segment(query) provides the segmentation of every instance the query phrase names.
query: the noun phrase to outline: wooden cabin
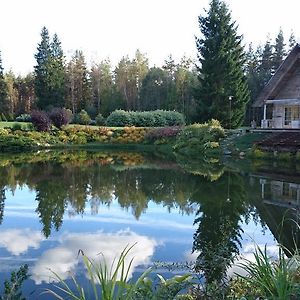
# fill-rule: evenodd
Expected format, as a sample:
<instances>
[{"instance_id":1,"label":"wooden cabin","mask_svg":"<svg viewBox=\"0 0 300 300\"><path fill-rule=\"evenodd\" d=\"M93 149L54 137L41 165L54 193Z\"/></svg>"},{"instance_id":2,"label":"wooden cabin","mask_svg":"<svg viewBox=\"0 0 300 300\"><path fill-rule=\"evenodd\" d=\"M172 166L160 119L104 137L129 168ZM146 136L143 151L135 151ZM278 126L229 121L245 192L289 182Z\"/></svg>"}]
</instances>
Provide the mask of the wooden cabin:
<instances>
[{"instance_id":1,"label":"wooden cabin","mask_svg":"<svg viewBox=\"0 0 300 300\"><path fill-rule=\"evenodd\" d=\"M263 108L263 118L261 121L261 127L264 128L287 129L300 129L300 45L297 44L291 51L264 88L253 105L254 108Z\"/></svg>"}]
</instances>

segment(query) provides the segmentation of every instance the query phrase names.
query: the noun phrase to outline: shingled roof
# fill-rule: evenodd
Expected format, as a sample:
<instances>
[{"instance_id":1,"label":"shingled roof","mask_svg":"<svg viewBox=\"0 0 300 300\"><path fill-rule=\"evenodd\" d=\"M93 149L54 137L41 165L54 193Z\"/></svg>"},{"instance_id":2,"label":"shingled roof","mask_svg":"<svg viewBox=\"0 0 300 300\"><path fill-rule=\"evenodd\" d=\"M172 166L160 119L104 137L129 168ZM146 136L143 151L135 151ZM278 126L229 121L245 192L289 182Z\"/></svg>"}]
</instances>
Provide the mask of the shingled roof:
<instances>
[{"instance_id":1,"label":"shingled roof","mask_svg":"<svg viewBox=\"0 0 300 300\"><path fill-rule=\"evenodd\" d=\"M265 100L282 99L300 99L300 45L297 44L282 63L266 85L252 106L255 107L263 107Z\"/></svg>"}]
</instances>

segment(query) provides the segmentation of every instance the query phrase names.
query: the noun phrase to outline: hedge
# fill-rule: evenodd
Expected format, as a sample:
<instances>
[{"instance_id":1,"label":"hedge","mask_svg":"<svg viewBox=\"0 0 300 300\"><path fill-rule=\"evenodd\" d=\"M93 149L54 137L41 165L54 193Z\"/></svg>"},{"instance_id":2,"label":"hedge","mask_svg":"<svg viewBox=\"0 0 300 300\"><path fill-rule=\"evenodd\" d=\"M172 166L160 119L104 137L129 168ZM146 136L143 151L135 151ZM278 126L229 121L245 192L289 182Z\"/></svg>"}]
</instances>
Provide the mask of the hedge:
<instances>
[{"instance_id":1,"label":"hedge","mask_svg":"<svg viewBox=\"0 0 300 300\"><path fill-rule=\"evenodd\" d=\"M175 111L169 111L161 110L138 112L132 111L116 110L109 115L106 121L106 126L117 127L131 126L144 127L154 127L173 126L177 126L184 125L185 123L183 114Z\"/></svg>"}]
</instances>

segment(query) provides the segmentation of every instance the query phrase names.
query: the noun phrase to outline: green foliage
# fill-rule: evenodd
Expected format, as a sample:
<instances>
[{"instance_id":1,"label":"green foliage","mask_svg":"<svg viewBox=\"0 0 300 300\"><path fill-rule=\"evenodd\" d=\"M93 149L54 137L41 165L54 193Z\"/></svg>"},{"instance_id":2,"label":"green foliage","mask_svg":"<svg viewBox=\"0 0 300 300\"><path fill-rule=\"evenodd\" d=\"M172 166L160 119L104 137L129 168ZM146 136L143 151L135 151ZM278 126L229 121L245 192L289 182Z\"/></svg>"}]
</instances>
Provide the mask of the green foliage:
<instances>
[{"instance_id":1,"label":"green foliage","mask_svg":"<svg viewBox=\"0 0 300 300\"><path fill-rule=\"evenodd\" d=\"M75 123L83 125L88 125L91 121L91 119L87 112L85 110L81 110L75 117Z\"/></svg>"},{"instance_id":2,"label":"green foliage","mask_svg":"<svg viewBox=\"0 0 300 300\"><path fill-rule=\"evenodd\" d=\"M160 280L159 284L155 285L153 281L146 276L151 272L151 269L146 270L135 282L129 280L129 275L133 259L130 260L128 264L126 264L126 257L134 245L124 248L117 260L114 260L111 266L108 266L103 255L100 261L97 262L88 258L81 250L80 252L82 256L84 265L88 275L90 285L89 290L93 291L93 295L95 299L110 300L118 299L123 300L136 300L140 299L159 300L171 300L176 299L176 295L182 290L190 285L191 275L176 276L166 281L161 275L157 274ZM53 272L55 277L59 280L61 286L55 286L71 299L83 300L87 299L87 291L76 281L75 277L72 277L76 290L72 290L70 286L57 274ZM46 291L58 299L65 299L52 290L48 290ZM100 284L100 289L96 286Z\"/></svg>"},{"instance_id":3,"label":"green foliage","mask_svg":"<svg viewBox=\"0 0 300 300\"><path fill-rule=\"evenodd\" d=\"M10 280L5 280L4 285L4 292L3 296L1 296L0 300L25 300L25 299L22 295L21 288L24 281L29 278L28 271L28 265L25 264L24 266L21 266L17 272L13 271L11 274Z\"/></svg>"},{"instance_id":4,"label":"green foliage","mask_svg":"<svg viewBox=\"0 0 300 300\"><path fill-rule=\"evenodd\" d=\"M37 146L37 144L35 140L31 138L23 136L11 135L0 135L0 151L5 152L11 152L27 150L31 149L35 146Z\"/></svg>"},{"instance_id":5,"label":"green foliage","mask_svg":"<svg viewBox=\"0 0 300 300\"><path fill-rule=\"evenodd\" d=\"M2 66L1 51L0 53L0 113L7 112L8 108L8 94L7 85L4 78L3 68ZM5 119L3 119L3 114L2 116L2 121L8 121Z\"/></svg>"},{"instance_id":6,"label":"green foliage","mask_svg":"<svg viewBox=\"0 0 300 300\"><path fill-rule=\"evenodd\" d=\"M96 117L95 119L96 123L96 125L101 126L105 125L105 119L100 112Z\"/></svg>"},{"instance_id":7,"label":"green foliage","mask_svg":"<svg viewBox=\"0 0 300 300\"><path fill-rule=\"evenodd\" d=\"M254 262L246 259L239 265L249 274L245 276L240 276L245 283L251 287L249 291L250 295L242 295L245 296L257 296L273 300L277 299L281 300L290 299L298 299L300 296L299 284L297 280L297 274L299 270L300 263L298 255L294 256L290 259L287 258L284 253L287 249L280 245L279 244L278 254L278 258L273 258L268 255L266 246L263 250L257 246L256 246L254 254Z\"/></svg>"},{"instance_id":8,"label":"green foliage","mask_svg":"<svg viewBox=\"0 0 300 300\"><path fill-rule=\"evenodd\" d=\"M61 107L64 105L65 89L64 57L60 42L56 34L54 36L52 41L50 41L49 33L46 27L43 27L41 33L41 41L37 48L37 53L34 55L37 63L34 68L35 72L35 92L38 99L37 105L41 109L47 109L50 107Z\"/></svg>"},{"instance_id":9,"label":"green foliage","mask_svg":"<svg viewBox=\"0 0 300 300\"><path fill-rule=\"evenodd\" d=\"M212 120L207 123L197 124L197 123L187 126L181 131L176 140L176 143L174 147L174 150L179 153L184 154L202 156L210 156L218 153L219 146L219 142L220 138L224 137L224 130L220 124L220 122L216 120Z\"/></svg>"},{"instance_id":10,"label":"green foliage","mask_svg":"<svg viewBox=\"0 0 300 300\"><path fill-rule=\"evenodd\" d=\"M184 125L184 117L182 114L175 111L171 111L157 110L153 111L137 112L120 110L116 110L110 114L106 121L107 126L120 127L127 126L150 127L176 126Z\"/></svg>"},{"instance_id":11,"label":"green foliage","mask_svg":"<svg viewBox=\"0 0 300 300\"><path fill-rule=\"evenodd\" d=\"M200 86L196 96L197 96L199 110L198 121L205 121L212 118L220 120L221 124L226 127L237 128L243 121L246 105L249 100L249 92L244 72L245 55L242 43L242 37L237 34L237 27L231 19L231 15L225 3L220 0L212 0L206 16L199 16L199 26L203 37L196 40L199 60L199 74ZM232 96L232 101L229 101L229 96Z\"/></svg>"},{"instance_id":12,"label":"green foliage","mask_svg":"<svg viewBox=\"0 0 300 300\"><path fill-rule=\"evenodd\" d=\"M15 120L18 122L31 122L31 118L30 114L22 114L18 116L17 116Z\"/></svg>"}]
</instances>

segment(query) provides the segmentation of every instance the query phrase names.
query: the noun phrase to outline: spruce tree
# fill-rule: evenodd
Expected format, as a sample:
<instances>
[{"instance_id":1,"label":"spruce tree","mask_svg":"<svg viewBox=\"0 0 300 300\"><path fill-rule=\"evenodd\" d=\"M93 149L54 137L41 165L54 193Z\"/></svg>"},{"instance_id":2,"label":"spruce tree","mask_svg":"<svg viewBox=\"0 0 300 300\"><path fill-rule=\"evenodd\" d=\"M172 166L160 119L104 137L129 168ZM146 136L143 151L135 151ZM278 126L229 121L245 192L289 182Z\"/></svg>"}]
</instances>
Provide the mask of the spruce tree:
<instances>
[{"instance_id":1,"label":"spruce tree","mask_svg":"<svg viewBox=\"0 0 300 300\"><path fill-rule=\"evenodd\" d=\"M245 61L245 56L242 44L242 37L237 34L237 27L231 19L231 15L225 3L219 0L212 0L207 15L199 17L199 26L202 34L202 38L197 38L196 41L200 66L198 66L200 86L197 93L196 97L198 101L199 110L198 121L205 121L211 118L219 119L224 127L238 127L243 121L245 111L245 107L249 99L249 92L243 68Z\"/></svg>"},{"instance_id":2,"label":"spruce tree","mask_svg":"<svg viewBox=\"0 0 300 300\"><path fill-rule=\"evenodd\" d=\"M41 109L48 109L52 107L62 107L65 103L65 80L64 57L60 42L56 34L54 36L52 42L50 42L49 32L46 27L43 27L41 34L41 41L37 48L37 52L35 56L37 64L34 68L35 72L35 92L38 99L37 105Z\"/></svg>"},{"instance_id":3,"label":"spruce tree","mask_svg":"<svg viewBox=\"0 0 300 300\"><path fill-rule=\"evenodd\" d=\"M7 85L5 81L3 69L2 65L1 52L0 53L0 113L6 113L8 108L8 96Z\"/></svg>"},{"instance_id":4,"label":"spruce tree","mask_svg":"<svg viewBox=\"0 0 300 300\"><path fill-rule=\"evenodd\" d=\"M260 86L260 91L265 86L272 76L273 74L273 65L274 67L273 60L273 46L271 45L271 41L269 35L263 48L262 52L260 56L260 65L258 69L259 78Z\"/></svg>"},{"instance_id":5,"label":"spruce tree","mask_svg":"<svg viewBox=\"0 0 300 300\"><path fill-rule=\"evenodd\" d=\"M281 28L280 29L275 41L273 59L273 73L277 72L276 71L283 61L286 55L284 39L283 32Z\"/></svg>"},{"instance_id":6,"label":"spruce tree","mask_svg":"<svg viewBox=\"0 0 300 300\"><path fill-rule=\"evenodd\" d=\"M65 95L66 91L65 84L65 69L64 56L60 41L59 40L57 34L54 34L53 39L50 45L51 54L50 59L51 63L49 67L51 75L49 79L50 97L51 105L57 107L63 107L65 104Z\"/></svg>"},{"instance_id":7,"label":"spruce tree","mask_svg":"<svg viewBox=\"0 0 300 300\"><path fill-rule=\"evenodd\" d=\"M43 109L50 105L51 102L50 99L48 83L49 77L50 56L51 56L50 42L49 33L46 27L43 27L41 33L41 41L37 49L37 53L35 54L35 58L38 64L34 67L35 73L35 92L38 99L37 104L39 108Z\"/></svg>"},{"instance_id":8,"label":"spruce tree","mask_svg":"<svg viewBox=\"0 0 300 300\"><path fill-rule=\"evenodd\" d=\"M297 43L296 42L295 36L293 31L292 30L289 38L289 51L290 51L294 48Z\"/></svg>"}]
</instances>

